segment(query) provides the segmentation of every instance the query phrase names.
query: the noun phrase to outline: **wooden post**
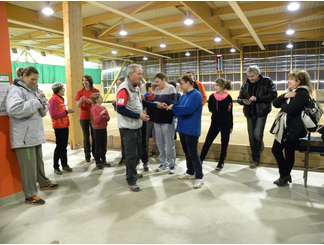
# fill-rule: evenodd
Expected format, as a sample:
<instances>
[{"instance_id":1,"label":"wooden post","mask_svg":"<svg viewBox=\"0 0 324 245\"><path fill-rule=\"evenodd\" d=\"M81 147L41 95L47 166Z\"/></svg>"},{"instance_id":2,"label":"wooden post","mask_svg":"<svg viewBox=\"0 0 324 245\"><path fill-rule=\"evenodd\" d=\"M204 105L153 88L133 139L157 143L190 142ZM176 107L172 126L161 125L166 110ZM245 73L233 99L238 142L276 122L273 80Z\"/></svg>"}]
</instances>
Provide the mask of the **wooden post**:
<instances>
[{"instance_id":1,"label":"wooden post","mask_svg":"<svg viewBox=\"0 0 324 245\"><path fill-rule=\"evenodd\" d=\"M198 48L196 51L196 68L197 66L196 71L196 79L200 81L200 53Z\"/></svg>"},{"instance_id":2,"label":"wooden post","mask_svg":"<svg viewBox=\"0 0 324 245\"><path fill-rule=\"evenodd\" d=\"M82 146L82 133L81 128L79 122L79 109L78 109L74 99L77 92L82 86L83 67L82 36L82 27L81 6L81 2L69 2L65 1L63 4L63 16L64 38L65 63L66 67L67 98L68 108L71 108L75 110L75 113L70 116L70 133L69 142L72 150Z\"/></svg>"},{"instance_id":3,"label":"wooden post","mask_svg":"<svg viewBox=\"0 0 324 245\"><path fill-rule=\"evenodd\" d=\"M166 71L165 66L165 62L163 58L160 58L159 61L159 68L160 72L165 73Z\"/></svg>"},{"instance_id":4,"label":"wooden post","mask_svg":"<svg viewBox=\"0 0 324 245\"><path fill-rule=\"evenodd\" d=\"M240 76L241 86L243 83L243 66L244 62L243 47L240 51Z\"/></svg>"}]
</instances>

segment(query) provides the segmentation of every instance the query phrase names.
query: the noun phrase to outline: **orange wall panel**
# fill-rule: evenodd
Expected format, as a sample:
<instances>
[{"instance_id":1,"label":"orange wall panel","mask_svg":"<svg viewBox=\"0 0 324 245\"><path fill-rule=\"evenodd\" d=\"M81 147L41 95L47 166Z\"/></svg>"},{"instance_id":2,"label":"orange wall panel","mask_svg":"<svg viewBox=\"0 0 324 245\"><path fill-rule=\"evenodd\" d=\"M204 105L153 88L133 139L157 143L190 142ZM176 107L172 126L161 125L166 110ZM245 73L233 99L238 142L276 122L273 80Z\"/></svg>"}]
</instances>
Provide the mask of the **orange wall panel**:
<instances>
[{"instance_id":1,"label":"orange wall panel","mask_svg":"<svg viewBox=\"0 0 324 245\"><path fill-rule=\"evenodd\" d=\"M10 149L9 122L9 118L6 116L0 116L0 199L13 195L21 191L20 173L18 163L14 151ZM0 2L0 51L0 74L7 74L11 76L12 71L11 70L10 51L9 36L9 32L7 19L6 12L5 2Z\"/></svg>"}]
</instances>

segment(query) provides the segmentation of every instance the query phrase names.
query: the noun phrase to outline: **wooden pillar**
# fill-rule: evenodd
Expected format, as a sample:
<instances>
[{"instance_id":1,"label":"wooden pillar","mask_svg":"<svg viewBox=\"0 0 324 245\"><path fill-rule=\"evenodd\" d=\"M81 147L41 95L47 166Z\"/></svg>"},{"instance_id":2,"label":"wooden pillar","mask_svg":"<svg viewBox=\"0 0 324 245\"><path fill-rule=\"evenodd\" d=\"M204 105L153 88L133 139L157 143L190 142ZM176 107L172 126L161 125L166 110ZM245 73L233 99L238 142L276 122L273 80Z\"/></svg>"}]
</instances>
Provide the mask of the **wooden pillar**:
<instances>
[{"instance_id":1,"label":"wooden pillar","mask_svg":"<svg viewBox=\"0 0 324 245\"><path fill-rule=\"evenodd\" d=\"M244 60L243 47L240 51L240 76L241 86L243 83L243 71L244 73L243 68Z\"/></svg>"},{"instance_id":2,"label":"wooden pillar","mask_svg":"<svg viewBox=\"0 0 324 245\"><path fill-rule=\"evenodd\" d=\"M196 51L196 79L200 81L200 53L198 48Z\"/></svg>"},{"instance_id":3,"label":"wooden pillar","mask_svg":"<svg viewBox=\"0 0 324 245\"><path fill-rule=\"evenodd\" d=\"M163 58L160 58L159 61L159 68L160 72L165 73L166 73L166 71L165 62Z\"/></svg>"},{"instance_id":4,"label":"wooden pillar","mask_svg":"<svg viewBox=\"0 0 324 245\"><path fill-rule=\"evenodd\" d=\"M63 17L64 39L64 46L65 58L66 72L67 94L67 100L68 108L71 108L75 110L75 113L71 114L70 119L70 133L69 142L72 149L78 148L82 146L82 133L79 121L79 115L80 111L76 104L74 99L78 90L82 88L83 65L82 38L82 27L81 4L80 2L69 2L65 1L63 4Z\"/></svg>"},{"instance_id":5,"label":"wooden pillar","mask_svg":"<svg viewBox=\"0 0 324 245\"><path fill-rule=\"evenodd\" d=\"M19 198L18 193L22 191L20 177L20 172L18 164L15 153L11 148L10 143L10 138L9 119L6 114L5 103L4 104L7 91L9 87L9 83L11 80L12 71L10 57L9 31L8 26L5 2L0 2L0 50L1 48L0 57L0 153L0 206L8 201L9 202Z\"/></svg>"}]
</instances>

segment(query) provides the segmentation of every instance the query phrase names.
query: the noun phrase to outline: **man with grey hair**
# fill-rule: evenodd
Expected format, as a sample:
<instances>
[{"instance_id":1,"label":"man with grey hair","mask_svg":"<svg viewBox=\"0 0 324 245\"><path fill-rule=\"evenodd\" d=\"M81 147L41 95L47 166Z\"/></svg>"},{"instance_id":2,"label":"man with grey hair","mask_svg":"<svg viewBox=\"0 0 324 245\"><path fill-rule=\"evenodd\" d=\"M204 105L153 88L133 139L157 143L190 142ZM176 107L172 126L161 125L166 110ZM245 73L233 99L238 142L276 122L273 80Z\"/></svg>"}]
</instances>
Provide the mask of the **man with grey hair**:
<instances>
[{"instance_id":1,"label":"man with grey hair","mask_svg":"<svg viewBox=\"0 0 324 245\"><path fill-rule=\"evenodd\" d=\"M137 178L138 176L136 168L141 157L142 151L142 129L143 121L146 122L151 118L143 111L143 106L141 98L140 89L141 80L143 79L143 70L141 65L135 64L130 64L127 69L127 77L125 81L119 85L117 92L117 117L118 127L120 131L122 143L123 143L125 155L126 170L127 180L130 190L136 192L140 191L140 188L137 184ZM157 106L156 102L146 106Z\"/></svg>"},{"instance_id":2,"label":"man with grey hair","mask_svg":"<svg viewBox=\"0 0 324 245\"><path fill-rule=\"evenodd\" d=\"M243 110L244 114L247 119L247 126L248 130L251 153L252 156L250 166L252 168L256 168L260 163L260 154L264 147L263 138L263 134L266 122L267 116L271 110L271 104L273 100L277 97L277 93L275 85L272 80L268 77L262 76L259 67L255 65L248 67L246 71L247 79L245 83L241 87L238 99L239 104L243 105Z\"/></svg>"}]
</instances>

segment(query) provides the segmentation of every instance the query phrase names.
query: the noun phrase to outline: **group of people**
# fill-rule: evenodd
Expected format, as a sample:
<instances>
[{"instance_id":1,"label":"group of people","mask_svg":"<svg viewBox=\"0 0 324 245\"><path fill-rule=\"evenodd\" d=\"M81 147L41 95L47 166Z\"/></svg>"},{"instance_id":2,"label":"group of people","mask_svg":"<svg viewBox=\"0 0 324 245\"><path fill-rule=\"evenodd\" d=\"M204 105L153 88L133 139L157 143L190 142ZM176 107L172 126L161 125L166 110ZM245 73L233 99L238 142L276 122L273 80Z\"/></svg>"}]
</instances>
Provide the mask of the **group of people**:
<instances>
[{"instance_id":1,"label":"group of people","mask_svg":"<svg viewBox=\"0 0 324 245\"><path fill-rule=\"evenodd\" d=\"M167 81L166 75L162 73L156 74L153 82L144 84L144 93L141 89L143 77L142 65L132 64L127 67L127 77L118 84L115 105L122 149L122 159L126 166L126 179L130 190L136 192L142 190L137 184L137 179L143 176L137 172L138 163L143 162L144 171L149 171L148 160L148 138L153 135L159 154L159 167L154 171L174 174L176 167L176 154L175 143L178 133L186 161L186 172L177 178L194 180L193 188L203 187L203 163L213 142L219 133L221 134L221 149L216 170L220 171L224 166L233 125L233 100L229 92L232 83L220 77L215 82L215 91L207 98L203 84L189 72L178 80L178 85ZM53 94L49 102L37 86L38 72L33 66L17 71L17 78L9 90L7 98L7 110L11 124L11 144L16 153L20 167L23 187L27 203L38 205L46 203L37 194L37 182L42 190L52 190L58 187L45 176L44 165L42 157L42 145L45 141L42 119L49 110L56 138L56 147L54 152L53 163L55 173L59 175L74 170L68 165L67 152L69 129L69 114L75 111L66 108L64 100L64 85L57 83L52 86ZM280 109L280 121L276 126L275 138L272 148L272 152L278 164L280 177L273 183L283 187L292 181L290 173L294 164L294 157L298 139L307 135L300 115L308 102L312 92L310 78L306 71L295 71L288 74L288 90L278 97L275 85L271 79L262 75L258 66L251 66L246 71L247 79L241 87L237 102L242 105L247 124L251 153L250 168L257 168L260 164L260 157L264 147L263 136L265 125L272 106ZM106 162L107 141L107 123L110 118L107 110L102 104L103 100L99 92L93 85L91 76L83 76L83 87L76 95L75 100L80 110L80 125L82 129L85 160L90 163L92 153L98 169L112 166ZM203 106L206 102L211 115L211 123L200 154L198 152L198 142L201 132L201 121ZM61 171L59 161L62 167Z\"/></svg>"}]
</instances>

